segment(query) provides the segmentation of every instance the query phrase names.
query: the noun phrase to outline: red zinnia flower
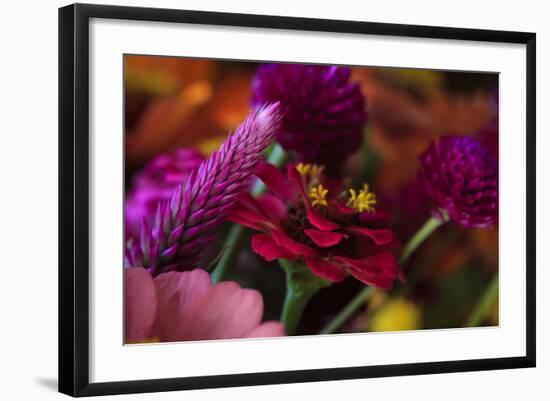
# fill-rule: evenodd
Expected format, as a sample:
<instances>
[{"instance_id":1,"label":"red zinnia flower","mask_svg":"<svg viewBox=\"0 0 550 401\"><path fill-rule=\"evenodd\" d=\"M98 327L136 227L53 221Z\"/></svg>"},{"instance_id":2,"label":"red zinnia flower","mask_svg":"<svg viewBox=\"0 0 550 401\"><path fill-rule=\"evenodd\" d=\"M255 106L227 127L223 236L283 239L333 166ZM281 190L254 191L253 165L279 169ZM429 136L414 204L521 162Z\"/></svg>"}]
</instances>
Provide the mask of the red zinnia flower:
<instances>
[{"instance_id":1,"label":"red zinnia flower","mask_svg":"<svg viewBox=\"0 0 550 401\"><path fill-rule=\"evenodd\" d=\"M301 259L313 273L322 278L334 282L341 281L349 274L366 284L386 289L391 288L395 279L401 277L396 257L390 252L397 244L394 234L385 224L386 218L385 214L372 208L376 201L374 194L368 190L367 184L361 191L350 190L346 193L340 184L325 180L322 166L306 165L288 166L286 178L277 168L269 164L262 164L255 173L273 193L257 199L243 193L230 213L229 219L244 226L261 231L252 237L252 250L269 261L281 258L293 261Z\"/></svg>"}]
</instances>

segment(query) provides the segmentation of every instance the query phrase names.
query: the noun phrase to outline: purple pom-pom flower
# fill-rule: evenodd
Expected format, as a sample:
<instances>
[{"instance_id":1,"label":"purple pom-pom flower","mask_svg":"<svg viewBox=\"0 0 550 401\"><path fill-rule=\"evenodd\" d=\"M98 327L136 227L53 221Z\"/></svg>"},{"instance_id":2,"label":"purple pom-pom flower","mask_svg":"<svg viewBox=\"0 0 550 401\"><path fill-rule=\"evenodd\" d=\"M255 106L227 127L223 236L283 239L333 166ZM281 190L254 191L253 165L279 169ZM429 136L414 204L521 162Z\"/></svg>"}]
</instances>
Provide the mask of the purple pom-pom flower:
<instances>
[{"instance_id":1,"label":"purple pom-pom flower","mask_svg":"<svg viewBox=\"0 0 550 401\"><path fill-rule=\"evenodd\" d=\"M218 151L214 152L191 173L185 185L179 185L174 189L168 202L161 202L157 208L152 227L143 220L139 241L132 238L127 242L125 253L125 267L145 267L154 275L173 270L190 270L196 267L204 250L216 235L215 229L226 220L228 211L235 203L239 194L247 189L256 167L263 158L263 152L272 141L281 119L278 103L257 108L247 118L225 141Z\"/></svg>"},{"instance_id":2,"label":"purple pom-pom flower","mask_svg":"<svg viewBox=\"0 0 550 401\"><path fill-rule=\"evenodd\" d=\"M363 128L366 121L365 101L358 84L350 82L350 68L333 66L290 64L267 64L259 67L253 83L254 103L259 104L276 101L280 102L283 115L281 127L277 134L277 140L286 150L295 152L299 161L306 163L312 163L326 166L326 172L332 175L338 174L343 162L360 148L363 138Z\"/></svg>"},{"instance_id":3,"label":"purple pom-pom flower","mask_svg":"<svg viewBox=\"0 0 550 401\"><path fill-rule=\"evenodd\" d=\"M205 159L197 150L182 148L170 153L160 155L151 161L134 177L132 189L126 198L125 207L125 228L128 236L134 236L139 235L142 222L144 218L150 223L160 202L169 200L175 188L179 185L186 183L191 172L199 166Z\"/></svg>"},{"instance_id":4,"label":"purple pom-pom flower","mask_svg":"<svg viewBox=\"0 0 550 401\"><path fill-rule=\"evenodd\" d=\"M447 214L450 220L466 227L479 227L486 228L491 227L498 222L498 164L496 158L476 139L470 137L444 136L436 143L432 143L426 152L420 156L420 163L419 178L427 194L437 206L436 214L442 217Z\"/></svg>"}]
</instances>

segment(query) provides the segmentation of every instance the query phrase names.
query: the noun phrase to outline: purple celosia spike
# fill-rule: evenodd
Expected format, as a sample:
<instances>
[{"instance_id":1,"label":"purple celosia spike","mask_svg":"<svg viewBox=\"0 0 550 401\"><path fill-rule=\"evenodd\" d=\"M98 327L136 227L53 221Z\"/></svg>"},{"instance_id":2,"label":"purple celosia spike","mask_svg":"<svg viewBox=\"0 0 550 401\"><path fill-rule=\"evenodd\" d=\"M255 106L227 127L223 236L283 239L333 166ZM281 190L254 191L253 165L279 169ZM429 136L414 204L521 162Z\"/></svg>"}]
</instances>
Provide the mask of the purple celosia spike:
<instances>
[{"instance_id":1,"label":"purple celosia spike","mask_svg":"<svg viewBox=\"0 0 550 401\"><path fill-rule=\"evenodd\" d=\"M133 255L133 239L129 239L124 249L124 262L125 266L133 266L135 265L135 261Z\"/></svg>"},{"instance_id":2,"label":"purple celosia spike","mask_svg":"<svg viewBox=\"0 0 550 401\"><path fill-rule=\"evenodd\" d=\"M333 66L288 64L267 64L259 67L253 85L254 96L253 103L261 103L279 101L284 115L280 129L276 134L278 142L287 150L295 152L299 161L325 165L329 174L334 175L338 174L344 161L352 154L359 150L363 139L363 130L366 120L365 101L358 84L350 81L351 70L345 67Z\"/></svg>"},{"instance_id":3,"label":"purple celosia spike","mask_svg":"<svg viewBox=\"0 0 550 401\"><path fill-rule=\"evenodd\" d=\"M495 157L476 139L469 137L446 136L441 138L438 143L432 143L426 152L420 156L421 167L419 171L419 179L428 195L437 206L436 214L446 211L451 220L466 227L490 227L498 223L498 163Z\"/></svg>"},{"instance_id":4,"label":"purple celosia spike","mask_svg":"<svg viewBox=\"0 0 550 401\"><path fill-rule=\"evenodd\" d=\"M256 166L262 159L262 153L272 141L281 121L280 107L278 103L256 108L248 117L222 145L219 150L214 152L194 171L190 173L184 187L179 186L174 189L169 201L160 203L154 225L151 229L144 228L139 248L142 254L126 259L133 262L132 266L155 267L151 271L155 274L174 269L182 270L196 267L205 246L212 240L213 230L226 220L226 213L233 205L239 193L247 189ZM151 249L156 250L153 256Z\"/></svg>"},{"instance_id":5,"label":"purple celosia spike","mask_svg":"<svg viewBox=\"0 0 550 401\"><path fill-rule=\"evenodd\" d=\"M126 199L125 206L125 229L127 237L139 237L142 219L147 217L149 225L154 223L151 218L155 216L155 212L159 203L169 200L174 188L186 182L191 171L195 170L205 159L197 150L182 148L167 154L163 154L148 162L144 167L134 178L132 188Z\"/></svg>"}]
</instances>

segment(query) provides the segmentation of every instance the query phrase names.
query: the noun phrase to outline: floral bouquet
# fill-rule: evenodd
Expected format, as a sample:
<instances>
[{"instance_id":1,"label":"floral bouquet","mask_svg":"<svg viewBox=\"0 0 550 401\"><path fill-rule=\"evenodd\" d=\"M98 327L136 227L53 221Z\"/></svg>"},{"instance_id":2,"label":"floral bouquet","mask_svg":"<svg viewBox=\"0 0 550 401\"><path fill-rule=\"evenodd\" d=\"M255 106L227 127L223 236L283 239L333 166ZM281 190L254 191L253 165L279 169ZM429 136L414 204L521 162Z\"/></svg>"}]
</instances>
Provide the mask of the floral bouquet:
<instances>
[{"instance_id":1,"label":"floral bouquet","mask_svg":"<svg viewBox=\"0 0 550 401\"><path fill-rule=\"evenodd\" d=\"M125 343L226 339L471 326L498 324L498 82L495 77L433 71L293 64L263 64L204 61L126 55L126 166L127 186L125 208ZM452 84L465 79L470 83L460 91Z\"/></svg>"}]
</instances>

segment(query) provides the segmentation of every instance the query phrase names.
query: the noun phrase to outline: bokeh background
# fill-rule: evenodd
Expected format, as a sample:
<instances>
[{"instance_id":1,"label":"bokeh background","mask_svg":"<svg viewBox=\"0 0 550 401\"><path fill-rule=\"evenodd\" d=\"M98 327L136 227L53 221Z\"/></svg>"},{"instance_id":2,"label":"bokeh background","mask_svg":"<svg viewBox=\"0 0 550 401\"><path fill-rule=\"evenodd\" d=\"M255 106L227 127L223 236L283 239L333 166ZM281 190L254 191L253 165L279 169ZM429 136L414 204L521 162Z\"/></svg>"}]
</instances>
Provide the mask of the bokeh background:
<instances>
[{"instance_id":1,"label":"bokeh background","mask_svg":"<svg viewBox=\"0 0 550 401\"><path fill-rule=\"evenodd\" d=\"M498 157L498 75L413 69L366 67L352 67L352 80L358 82L367 100L368 121L363 145L344 167L349 179L357 183L369 182L379 199L378 206L391 213L394 232L405 243L429 216L430 204L415 180L419 154L442 135L468 135L477 137ZM226 137L246 116L250 109L251 85L258 63L151 56L125 55L125 191L130 192L136 176L149 161L162 154L171 153L181 148L192 148L206 156L220 145ZM434 233L403 268L407 278L404 284L397 283L392 291L376 291L367 304L342 328L341 332L384 331L462 327L498 267L498 227L491 230L462 228L448 223ZM246 240L230 279L238 281L245 287L258 289L264 295L265 319L278 319L285 293L285 275L276 263L268 263L252 252ZM297 334L315 334L363 287L357 280L349 279L320 291L308 305ZM498 325L498 306L496 302L483 325ZM212 257L219 253L224 234L212 246Z\"/></svg>"}]
</instances>

